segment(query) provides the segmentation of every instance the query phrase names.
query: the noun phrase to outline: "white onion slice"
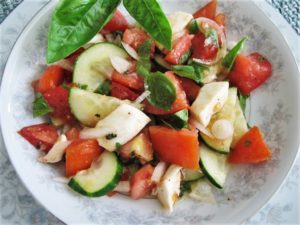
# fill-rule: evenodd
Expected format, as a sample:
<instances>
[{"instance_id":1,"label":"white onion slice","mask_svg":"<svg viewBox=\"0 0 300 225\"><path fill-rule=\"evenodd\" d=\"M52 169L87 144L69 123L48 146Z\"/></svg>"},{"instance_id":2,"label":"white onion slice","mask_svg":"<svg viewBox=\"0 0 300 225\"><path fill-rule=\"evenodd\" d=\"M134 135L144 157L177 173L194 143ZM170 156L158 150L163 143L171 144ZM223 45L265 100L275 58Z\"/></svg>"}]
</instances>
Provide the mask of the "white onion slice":
<instances>
[{"instance_id":1,"label":"white onion slice","mask_svg":"<svg viewBox=\"0 0 300 225\"><path fill-rule=\"evenodd\" d=\"M197 129L202 133L206 135L211 138L215 138L214 137L209 130L200 123L198 122L194 119L192 119L191 122L192 125L196 127L196 129Z\"/></svg>"},{"instance_id":2,"label":"white onion slice","mask_svg":"<svg viewBox=\"0 0 300 225\"><path fill-rule=\"evenodd\" d=\"M220 61L226 54L227 48L227 44L225 36L221 26L220 26L214 21L207 18L201 17L196 19L198 25L199 23L200 25L199 27L201 27L201 24L203 22L207 23L212 25L212 28L216 30L218 35L220 35L222 44L221 49L219 49L216 57L212 60L204 60L196 58L191 59L195 62L206 65L212 65Z\"/></svg>"},{"instance_id":3,"label":"white onion slice","mask_svg":"<svg viewBox=\"0 0 300 225\"><path fill-rule=\"evenodd\" d=\"M132 64L131 62L121 57L117 56L114 56L110 57L110 59L111 63L115 70L122 74L123 74L129 70L131 68Z\"/></svg>"},{"instance_id":4,"label":"white onion slice","mask_svg":"<svg viewBox=\"0 0 300 225\"><path fill-rule=\"evenodd\" d=\"M84 128L80 133L80 138L84 139L95 138L99 138L105 136L109 133L115 133L110 129L99 128L95 127L97 128Z\"/></svg>"},{"instance_id":5,"label":"white onion slice","mask_svg":"<svg viewBox=\"0 0 300 225\"><path fill-rule=\"evenodd\" d=\"M120 181L116 187L115 187L114 191L122 193L129 193L130 191L130 182L128 181Z\"/></svg>"},{"instance_id":6,"label":"white onion slice","mask_svg":"<svg viewBox=\"0 0 300 225\"><path fill-rule=\"evenodd\" d=\"M230 121L224 119L220 119L220 120L215 121L213 125L212 126L211 131L214 137L221 140L224 140L232 136L234 131L233 125L232 125Z\"/></svg>"},{"instance_id":7,"label":"white onion slice","mask_svg":"<svg viewBox=\"0 0 300 225\"><path fill-rule=\"evenodd\" d=\"M154 169L151 179L151 181L156 182L154 183L159 183L159 182L164 174L167 168L167 164L166 163L161 161L161 163L160 161Z\"/></svg>"},{"instance_id":8,"label":"white onion slice","mask_svg":"<svg viewBox=\"0 0 300 225\"><path fill-rule=\"evenodd\" d=\"M136 60L139 60L139 57L136 51L129 45L127 43L121 42L122 45L125 50L130 56Z\"/></svg>"},{"instance_id":9,"label":"white onion slice","mask_svg":"<svg viewBox=\"0 0 300 225\"><path fill-rule=\"evenodd\" d=\"M143 102L150 94L150 91L148 90L144 91L134 102L134 104L139 104Z\"/></svg>"},{"instance_id":10,"label":"white onion slice","mask_svg":"<svg viewBox=\"0 0 300 225\"><path fill-rule=\"evenodd\" d=\"M104 42L104 38L103 35L99 34L98 32L89 42L84 45L83 44L83 48L87 49L88 48L92 45L95 44L102 42Z\"/></svg>"}]
</instances>

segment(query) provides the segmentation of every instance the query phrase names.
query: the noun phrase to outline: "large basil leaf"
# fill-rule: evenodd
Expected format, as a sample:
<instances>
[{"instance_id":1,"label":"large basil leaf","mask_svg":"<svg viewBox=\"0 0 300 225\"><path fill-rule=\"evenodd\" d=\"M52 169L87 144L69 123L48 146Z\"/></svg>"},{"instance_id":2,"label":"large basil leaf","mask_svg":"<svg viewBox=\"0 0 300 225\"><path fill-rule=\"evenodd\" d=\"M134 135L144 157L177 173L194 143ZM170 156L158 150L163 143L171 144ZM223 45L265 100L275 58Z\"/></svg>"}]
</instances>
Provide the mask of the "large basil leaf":
<instances>
[{"instance_id":1,"label":"large basil leaf","mask_svg":"<svg viewBox=\"0 0 300 225\"><path fill-rule=\"evenodd\" d=\"M171 50L172 46L172 30L169 21L156 0L123 0L123 4L129 13L150 35L154 39L168 49Z\"/></svg>"},{"instance_id":2,"label":"large basil leaf","mask_svg":"<svg viewBox=\"0 0 300 225\"><path fill-rule=\"evenodd\" d=\"M173 84L166 75L160 72L155 72L157 73L151 73L146 79L146 88L150 91L150 95L146 98L150 103L151 104L157 107L161 108L165 110L169 110L171 108L172 104L176 99L176 90L174 85Z\"/></svg>"},{"instance_id":3,"label":"large basil leaf","mask_svg":"<svg viewBox=\"0 0 300 225\"><path fill-rule=\"evenodd\" d=\"M61 0L54 12L52 16L48 38L47 63L52 63L64 58L74 52L81 46L90 40L111 18L121 0Z\"/></svg>"},{"instance_id":4,"label":"large basil leaf","mask_svg":"<svg viewBox=\"0 0 300 225\"><path fill-rule=\"evenodd\" d=\"M222 65L230 71L237 56L241 51L243 48L244 44L247 39L247 37L244 37L227 53L222 62Z\"/></svg>"}]
</instances>

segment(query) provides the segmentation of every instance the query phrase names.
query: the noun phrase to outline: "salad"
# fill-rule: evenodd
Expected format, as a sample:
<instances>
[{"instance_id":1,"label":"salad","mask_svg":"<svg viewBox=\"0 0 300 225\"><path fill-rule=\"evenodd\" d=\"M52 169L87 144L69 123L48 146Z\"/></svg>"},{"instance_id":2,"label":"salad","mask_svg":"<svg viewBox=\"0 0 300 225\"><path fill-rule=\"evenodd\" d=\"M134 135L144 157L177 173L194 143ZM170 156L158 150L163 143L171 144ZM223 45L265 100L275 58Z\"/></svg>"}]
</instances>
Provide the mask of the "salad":
<instances>
[{"instance_id":1,"label":"salad","mask_svg":"<svg viewBox=\"0 0 300 225\"><path fill-rule=\"evenodd\" d=\"M245 117L246 100L251 93L265 82L272 75L272 66L266 58L257 52L247 55L242 52L248 37L240 37L240 41L229 46L226 36L226 14L217 12L217 1L212 0L192 15L185 12L173 12L167 17L156 0L123 0L124 7L137 22L131 25L117 8L121 0L104 1L100 0L61 0L53 12L48 36L47 67L38 80L31 82L36 97L33 103L33 117L45 117L49 122L24 127L18 133L42 153L38 160L42 163L54 164L61 163L65 164L65 179L72 190L88 197L112 196L117 193L127 195L134 199L150 197L159 199L163 207L172 211L176 201L184 195L208 203L214 202L213 188L222 189L232 165L243 163L260 163L271 158L271 153L259 128L248 124Z\"/></svg>"}]
</instances>

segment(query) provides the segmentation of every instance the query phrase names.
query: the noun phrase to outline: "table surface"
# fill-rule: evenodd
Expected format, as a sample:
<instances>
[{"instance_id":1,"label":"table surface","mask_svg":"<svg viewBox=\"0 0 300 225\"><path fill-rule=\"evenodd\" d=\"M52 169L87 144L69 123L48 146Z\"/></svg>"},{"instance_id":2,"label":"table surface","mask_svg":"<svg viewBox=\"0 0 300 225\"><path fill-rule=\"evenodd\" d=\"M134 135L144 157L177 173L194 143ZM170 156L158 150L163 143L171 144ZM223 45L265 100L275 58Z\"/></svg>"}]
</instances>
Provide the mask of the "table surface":
<instances>
[{"instance_id":1,"label":"table surface","mask_svg":"<svg viewBox=\"0 0 300 225\"><path fill-rule=\"evenodd\" d=\"M9 161L5 148L2 137L0 132L0 209L1 215L0 224L5 225L19 224L26 225L34 225L63 224L38 203L25 188L17 176L12 166ZM299 192L300 188L299 181L300 175L299 171L300 163L300 158L299 156L289 175L279 190L265 206L252 217L244 223L247 225L263 225L268 224L272 225L279 224L300 224L299 208L300 196ZM1 80L6 61L12 48L14 43L24 27L37 11L46 4L49 0L30 0L24 1L16 0L14 1L8 1L0 2L0 29L0 80ZM270 4L263 1L256 2L260 7L280 29L293 51L299 67L300 67L300 51L295 45L300 47L300 39L296 33L300 34L299 29L300 18L299 8L300 4L299 0L267 0ZM288 4L296 9L293 12L287 11ZM278 13L274 13L274 9L271 4L283 15L283 17ZM10 13L10 14L3 22L3 17L6 17ZM11 13L10 11L15 8ZM286 2L286 4L281 3Z\"/></svg>"}]
</instances>

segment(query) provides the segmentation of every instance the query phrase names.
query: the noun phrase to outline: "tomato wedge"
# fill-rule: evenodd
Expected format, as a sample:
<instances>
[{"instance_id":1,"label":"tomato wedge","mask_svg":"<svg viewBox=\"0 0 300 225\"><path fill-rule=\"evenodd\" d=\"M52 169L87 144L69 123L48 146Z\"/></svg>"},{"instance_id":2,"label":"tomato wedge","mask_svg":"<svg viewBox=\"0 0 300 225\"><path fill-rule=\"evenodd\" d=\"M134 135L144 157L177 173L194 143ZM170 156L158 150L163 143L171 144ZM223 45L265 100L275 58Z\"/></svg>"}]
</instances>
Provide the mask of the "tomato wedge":
<instances>
[{"instance_id":1,"label":"tomato wedge","mask_svg":"<svg viewBox=\"0 0 300 225\"><path fill-rule=\"evenodd\" d=\"M111 96L118 98L122 100L127 99L131 101L134 101L139 95L131 90L125 86L116 82L112 82L111 89ZM126 76L125 74L124 76Z\"/></svg>"},{"instance_id":2,"label":"tomato wedge","mask_svg":"<svg viewBox=\"0 0 300 225\"><path fill-rule=\"evenodd\" d=\"M217 24L221 26L225 26L226 18L224 13L220 13L216 15L214 19L214 20Z\"/></svg>"},{"instance_id":3,"label":"tomato wedge","mask_svg":"<svg viewBox=\"0 0 300 225\"><path fill-rule=\"evenodd\" d=\"M194 169L194 170L199 169L199 148L198 135L196 130L191 131L187 129L176 130L169 128L161 126L151 126L149 128L151 140L155 151L158 155L161 160L170 163L176 164L185 168Z\"/></svg>"},{"instance_id":4,"label":"tomato wedge","mask_svg":"<svg viewBox=\"0 0 300 225\"><path fill-rule=\"evenodd\" d=\"M165 60L170 63L173 64L180 64L181 57L187 52L190 50L192 44L191 39L192 39L190 35L189 34L185 34L174 42L172 50L166 55Z\"/></svg>"},{"instance_id":5,"label":"tomato wedge","mask_svg":"<svg viewBox=\"0 0 300 225\"><path fill-rule=\"evenodd\" d=\"M126 74L121 74L115 70L114 70L112 74L112 81L114 81L127 87L136 90L143 90L144 88L144 81L143 77L139 75L135 72L131 72Z\"/></svg>"},{"instance_id":6,"label":"tomato wedge","mask_svg":"<svg viewBox=\"0 0 300 225\"><path fill-rule=\"evenodd\" d=\"M48 103L50 107L54 110L51 114L53 116L62 120L67 123L71 123L75 121L75 120L70 110L68 99L69 93L69 91L64 88L60 86L53 89L51 89L44 93L43 95L45 99Z\"/></svg>"},{"instance_id":7,"label":"tomato wedge","mask_svg":"<svg viewBox=\"0 0 300 225\"><path fill-rule=\"evenodd\" d=\"M272 74L272 66L270 62L259 53L255 52L247 56L241 54L237 56L233 69L229 75L229 79L232 85L237 86L240 92L246 95L250 94L254 90L264 83Z\"/></svg>"},{"instance_id":8,"label":"tomato wedge","mask_svg":"<svg viewBox=\"0 0 300 225\"><path fill-rule=\"evenodd\" d=\"M89 168L94 160L98 158L103 150L98 144L97 140L91 139L83 140L79 139L74 141L67 147L66 152L66 162L65 166L66 170L66 175L67 177L75 175L78 172Z\"/></svg>"},{"instance_id":9,"label":"tomato wedge","mask_svg":"<svg viewBox=\"0 0 300 225\"><path fill-rule=\"evenodd\" d=\"M38 89L37 87L38 92L39 92L43 93L60 85L61 84L62 84L64 77L64 69L56 65L52 65L47 68L38 82Z\"/></svg>"},{"instance_id":10,"label":"tomato wedge","mask_svg":"<svg viewBox=\"0 0 300 225\"><path fill-rule=\"evenodd\" d=\"M124 32L125 30L129 28L129 24L126 19L123 15L118 9L114 14L112 18L104 27L101 32L101 33L105 33L104 34L116 31L120 31Z\"/></svg>"},{"instance_id":11,"label":"tomato wedge","mask_svg":"<svg viewBox=\"0 0 300 225\"><path fill-rule=\"evenodd\" d=\"M79 139L80 135L80 130L78 128L74 127L72 128L66 132L66 136L68 140L73 140L71 141Z\"/></svg>"},{"instance_id":12,"label":"tomato wedge","mask_svg":"<svg viewBox=\"0 0 300 225\"><path fill-rule=\"evenodd\" d=\"M174 101L170 110L164 110L160 108L158 108L152 105L147 101L145 101L145 111L152 114L159 115L165 115L172 114L183 109L188 109L189 107L188 101L187 100L186 95L178 79L173 73L169 71L164 74L168 77L175 87L176 91L176 100Z\"/></svg>"},{"instance_id":13,"label":"tomato wedge","mask_svg":"<svg viewBox=\"0 0 300 225\"><path fill-rule=\"evenodd\" d=\"M214 59L217 55L218 51L218 49L216 45L212 43L208 44L205 43L205 39L206 39L205 35L202 33L200 32L196 34L192 40L192 47L193 55L192 53L193 58L195 58L203 60L210 60Z\"/></svg>"},{"instance_id":14,"label":"tomato wedge","mask_svg":"<svg viewBox=\"0 0 300 225\"><path fill-rule=\"evenodd\" d=\"M181 77L177 77L179 80L182 87L185 92L188 99L191 104L196 98L197 97L200 90L200 88L193 80L186 78Z\"/></svg>"},{"instance_id":15,"label":"tomato wedge","mask_svg":"<svg viewBox=\"0 0 300 225\"><path fill-rule=\"evenodd\" d=\"M255 126L255 127L252 128L239 140L234 149L231 150L229 157L229 162L234 164L243 163L257 163L268 160L271 156L271 152L264 140L261 132L260 132L259 128Z\"/></svg>"},{"instance_id":16,"label":"tomato wedge","mask_svg":"<svg viewBox=\"0 0 300 225\"><path fill-rule=\"evenodd\" d=\"M215 17L217 5L217 0L213 0L211 1L194 13L193 16L194 18L205 17L213 20Z\"/></svg>"},{"instance_id":17,"label":"tomato wedge","mask_svg":"<svg viewBox=\"0 0 300 225\"><path fill-rule=\"evenodd\" d=\"M56 130L55 126L45 123L41 123L43 124L39 124L25 127L21 129L18 133L23 137L30 143L38 149L48 152L56 141L58 137L58 134Z\"/></svg>"},{"instance_id":18,"label":"tomato wedge","mask_svg":"<svg viewBox=\"0 0 300 225\"><path fill-rule=\"evenodd\" d=\"M144 197L149 194L154 186L153 182L151 181L151 177L153 173L154 169L150 164L147 164L137 171L131 178L130 183L131 188L131 192L130 194L133 199L139 199Z\"/></svg>"}]
</instances>

